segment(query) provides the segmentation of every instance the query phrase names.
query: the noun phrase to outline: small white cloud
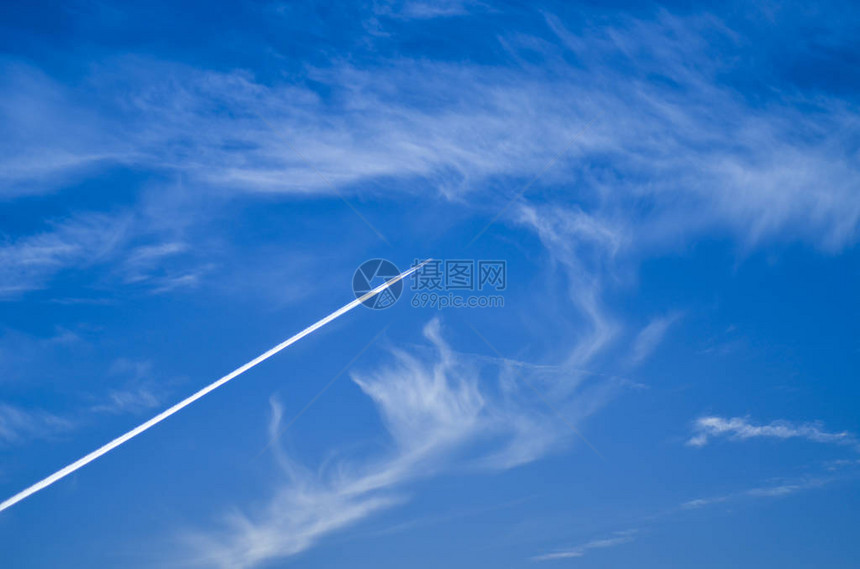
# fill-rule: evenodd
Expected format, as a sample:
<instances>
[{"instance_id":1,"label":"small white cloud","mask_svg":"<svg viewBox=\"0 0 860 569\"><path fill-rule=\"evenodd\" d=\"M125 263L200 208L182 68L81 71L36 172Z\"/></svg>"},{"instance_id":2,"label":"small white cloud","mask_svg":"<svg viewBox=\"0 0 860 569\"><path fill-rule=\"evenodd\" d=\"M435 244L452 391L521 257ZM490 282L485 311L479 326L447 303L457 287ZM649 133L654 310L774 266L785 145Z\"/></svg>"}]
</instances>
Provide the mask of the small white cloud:
<instances>
[{"instance_id":1,"label":"small white cloud","mask_svg":"<svg viewBox=\"0 0 860 569\"><path fill-rule=\"evenodd\" d=\"M757 497L778 497L787 496L809 488L821 485L820 483L816 482L817 483L801 484L785 484L776 486L751 489L747 493L747 495Z\"/></svg>"},{"instance_id":2,"label":"small white cloud","mask_svg":"<svg viewBox=\"0 0 860 569\"><path fill-rule=\"evenodd\" d=\"M787 439L798 438L820 443L857 446L858 442L855 436L848 432L840 432L834 433L825 431L820 423L807 423L797 424L786 421L776 421L763 425L754 425L746 418L725 418L714 416L708 416L697 419L694 425L694 435L686 442L690 446L701 447L707 445L713 438L726 438L730 440L740 441L756 438Z\"/></svg>"},{"instance_id":3,"label":"small white cloud","mask_svg":"<svg viewBox=\"0 0 860 569\"><path fill-rule=\"evenodd\" d=\"M113 389L109 391L104 402L98 404L91 407L91 411L115 414L126 413L137 413L157 407L161 403L160 399L149 386L130 386L123 389Z\"/></svg>"},{"instance_id":4,"label":"small white cloud","mask_svg":"<svg viewBox=\"0 0 860 569\"><path fill-rule=\"evenodd\" d=\"M690 500L685 502L681 505L681 509L697 509L712 505L712 504L724 502L729 498L725 496L717 496L719 497L705 498L701 498Z\"/></svg>"},{"instance_id":5,"label":"small white cloud","mask_svg":"<svg viewBox=\"0 0 860 569\"><path fill-rule=\"evenodd\" d=\"M593 540L584 544L568 549L549 553L536 556L532 558L535 561L548 561L582 557L590 550L614 547L628 543L633 541L638 530L633 529L621 532L615 532L611 537Z\"/></svg>"}]
</instances>

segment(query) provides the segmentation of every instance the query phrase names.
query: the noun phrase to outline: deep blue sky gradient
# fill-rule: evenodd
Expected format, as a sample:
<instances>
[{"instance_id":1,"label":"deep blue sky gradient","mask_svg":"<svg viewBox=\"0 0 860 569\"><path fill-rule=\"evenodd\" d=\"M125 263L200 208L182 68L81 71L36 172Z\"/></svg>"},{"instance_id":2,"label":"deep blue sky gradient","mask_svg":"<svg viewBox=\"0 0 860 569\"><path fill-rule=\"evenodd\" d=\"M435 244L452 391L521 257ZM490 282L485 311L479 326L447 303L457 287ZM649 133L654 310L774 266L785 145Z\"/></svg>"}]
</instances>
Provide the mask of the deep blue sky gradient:
<instances>
[{"instance_id":1,"label":"deep blue sky gradient","mask_svg":"<svg viewBox=\"0 0 860 569\"><path fill-rule=\"evenodd\" d=\"M352 271L366 259L384 257L405 269L416 259L505 259L509 278L503 309L412 308L408 284L400 303L385 311L356 310L67 479L0 513L0 567L420 567L854 568L860 558L860 413L858 106L860 39L856 7L825 3L441 3L3 2L0 12L0 485L4 499L91 451L351 300ZM396 462L429 440L432 453L356 499L362 507L379 498L385 505L341 522L349 482ZM291 479L267 433L278 407L287 423L381 331L379 338L274 445L300 474ZM783 429L792 435L722 433L699 447L689 444L704 417ZM413 401L400 395L421 384L421 371L442 381ZM441 355L423 330L436 322L451 353ZM480 394L480 412L459 423L471 389ZM416 423L398 431L389 414L405 407ZM467 243L501 211L501 216L472 246ZM300 516L288 524L268 511ZM351 207L386 237L384 243Z\"/></svg>"}]
</instances>

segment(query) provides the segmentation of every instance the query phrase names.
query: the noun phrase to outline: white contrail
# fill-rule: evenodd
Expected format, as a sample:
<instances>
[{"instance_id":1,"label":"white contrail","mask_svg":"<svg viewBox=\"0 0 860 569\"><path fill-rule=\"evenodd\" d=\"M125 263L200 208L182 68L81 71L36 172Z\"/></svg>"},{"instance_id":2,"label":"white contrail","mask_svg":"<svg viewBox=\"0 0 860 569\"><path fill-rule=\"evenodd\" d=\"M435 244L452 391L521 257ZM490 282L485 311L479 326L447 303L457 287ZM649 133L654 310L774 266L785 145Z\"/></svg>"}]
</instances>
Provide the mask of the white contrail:
<instances>
[{"instance_id":1,"label":"white contrail","mask_svg":"<svg viewBox=\"0 0 860 569\"><path fill-rule=\"evenodd\" d=\"M145 431L221 386L342 315L406 277L431 260L428 259L380 285L308 327L281 343L164 411L137 427L26 489L0 503L0 512L8 508L70 474Z\"/></svg>"}]
</instances>

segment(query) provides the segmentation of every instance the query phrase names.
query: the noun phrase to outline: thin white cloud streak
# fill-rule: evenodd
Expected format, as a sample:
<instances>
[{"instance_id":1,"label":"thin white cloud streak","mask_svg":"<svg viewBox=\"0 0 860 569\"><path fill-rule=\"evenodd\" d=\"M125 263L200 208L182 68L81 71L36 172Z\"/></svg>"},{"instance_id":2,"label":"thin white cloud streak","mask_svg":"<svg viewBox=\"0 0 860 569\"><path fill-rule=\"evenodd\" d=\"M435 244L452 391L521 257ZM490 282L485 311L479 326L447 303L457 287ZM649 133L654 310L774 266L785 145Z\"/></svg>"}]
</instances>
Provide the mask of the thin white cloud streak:
<instances>
[{"instance_id":1,"label":"thin white cloud streak","mask_svg":"<svg viewBox=\"0 0 860 569\"><path fill-rule=\"evenodd\" d=\"M789 479L785 479L772 483L739 490L734 492L689 500L677 506L641 518L635 523L640 529L615 532L614 537L588 542L586 546L564 549L534 557L533 560L548 560L581 557L589 549L588 545L606 543L606 547L629 542L643 528L650 530L663 521L680 516L689 511L702 510L723 504L766 499L783 499L799 493L823 487L841 480L855 480L860 472L856 467L860 466L860 461L850 460L825 462L826 470L830 472L847 469L849 471L839 476L834 475ZM622 538L618 543L613 543L614 538Z\"/></svg>"},{"instance_id":2,"label":"thin white cloud streak","mask_svg":"<svg viewBox=\"0 0 860 569\"><path fill-rule=\"evenodd\" d=\"M811 477L796 479L786 479L779 482L740 490L725 494L689 500L679 505L642 518L636 522L640 529L618 532L612 537L602 540L595 540L579 547L563 549L531 558L542 561L582 557L589 548L589 544L604 544L608 547L629 542L644 527L646 531L654 530L659 523L668 519L675 518L687 512L702 510L723 504L766 499L783 499L799 493L823 487L841 480L853 480L857 478L860 461L849 460L826 462L826 470L833 471L847 468L852 470L841 476ZM620 538L617 543L614 538Z\"/></svg>"},{"instance_id":3,"label":"thin white cloud streak","mask_svg":"<svg viewBox=\"0 0 860 569\"><path fill-rule=\"evenodd\" d=\"M678 315L669 315L655 318L638 333L633 345L632 359L633 363L638 364L642 362L652 354L663 340L668 330L678 319Z\"/></svg>"},{"instance_id":4,"label":"thin white cloud streak","mask_svg":"<svg viewBox=\"0 0 860 569\"><path fill-rule=\"evenodd\" d=\"M285 478L264 505L248 513L233 512L220 527L186 533L192 552L188 561L191 565L246 568L295 555L319 543L325 537L406 500L406 487L411 482L454 469L480 472L508 469L537 459L575 439L573 433L523 386L518 376L523 370L513 370L508 362L454 352L443 339L439 320L432 320L423 331L432 348L432 353L417 347L414 352L391 348L393 362L370 372L352 374L353 381L373 401L392 442L389 453L351 461L329 462L318 472L312 472L285 455L274 440L272 447ZM579 379L556 368L541 370L559 382L574 383L567 388L567 403L553 399L568 420L578 424L606 400L606 393L592 389L575 389ZM281 408L275 403L270 434L280 432ZM530 374L530 381L540 382L540 378Z\"/></svg>"},{"instance_id":5,"label":"thin white cloud streak","mask_svg":"<svg viewBox=\"0 0 860 569\"><path fill-rule=\"evenodd\" d=\"M764 499L781 499L802 492L822 487L840 480L837 476L785 480L780 483L754 487L726 494L689 500L675 507L642 518L639 522L649 528L664 520L677 517L685 512L693 510L702 510L725 503ZM588 548L580 547L539 556L532 559L539 560L546 560L581 557ZM617 532L615 535L621 538L627 537L631 538L617 544L632 541L633 534L640 530L631 530L624 532ZM834 465L828 470L835 470L841 467L856 467L860 462L847 461L838 465ZM607 546L617 545L609 538L608 540L597 540L589 543L600 543L608 541ZM856 478L856 471L841 479Z\"/></svg>"},{"instance_id":6,"label":"thin white cloud streak","mask_svg":"<svg viewBox=\"0 0 860 569\"><path fill-rule=\"evenodd\" d=\"M230 381L339 317L403 279L407 277L428 261L425 261L378 286L274 347L171 407L130 431L28 488L0 503L0 512L43 489L83 467L152 427Z\"/></svg>"},{"instance_id":7,"label":"thin white cloud streak","mask_svg":"<svg viewBox=\"0 0 860 569\"><path fill-rule=\"evenodd\" d=\"M746 418L737 417L731 418L726 418L715 416L706 416L696 420L693 427L694 434L687 442L688 446L702 447L708 444L712 439L723 438L735 441L741 441L759 438L782 439L792 439L797 438L820 443L855 446L859 448L857 439L853 434L846 431L835 433L825 431L820 423L803 423L799 424L781 420L762 425L755 425Z\"/></svg>"},{"instance_id":8,"label":"thin white cloud streak","mask_svg":"<svg viewBox=\"0 0 860 569\"><path fill-rule=\"evenodd\" d=\"M610 548L629 543L633 541L638 530L626 530L628 531L617 532L611 537L593 540L573 548L540 555L533 557L532 560L537 561L549 561L574 558L583 557L589 550Z\"/></svg>"},{"instance_id":9,"label":"thin white cloud streak","mask_svg":"<svg viewBox=\"0 0 860 569\"><path fill-rule=\"evenodd\" d=\"M736 500L755 498L783 498L807 490L819 488L834 481L831 479L809 479L768 486L762 486L725 495L694 499L681 504L679 510L695 510Z\"/></svg>"}]
</instances>

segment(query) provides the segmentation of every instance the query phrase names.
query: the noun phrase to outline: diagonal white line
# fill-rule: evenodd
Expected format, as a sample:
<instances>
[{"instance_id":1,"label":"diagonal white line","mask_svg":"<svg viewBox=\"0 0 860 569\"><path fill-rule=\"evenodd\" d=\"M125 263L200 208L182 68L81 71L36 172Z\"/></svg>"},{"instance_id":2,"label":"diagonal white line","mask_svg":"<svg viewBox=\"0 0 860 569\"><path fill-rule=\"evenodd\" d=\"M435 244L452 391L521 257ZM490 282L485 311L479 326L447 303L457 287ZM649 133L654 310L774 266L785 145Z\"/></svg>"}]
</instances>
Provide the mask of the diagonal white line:
<instances>
[{"instance_id":1,"label":"diagonal white line","mask_svg":"<svg viewBox=\"0 0 860 569\"><path fill-rule=\"evenodd\" d=\"M164 411L137 427L26 489L0 503L0 512L8 508L74 472L152 427L221 386L271 357L371 298L410 275L430 260L430 258L380 285L308 327L281 343Z\"/></svg>"}]
</instances>

